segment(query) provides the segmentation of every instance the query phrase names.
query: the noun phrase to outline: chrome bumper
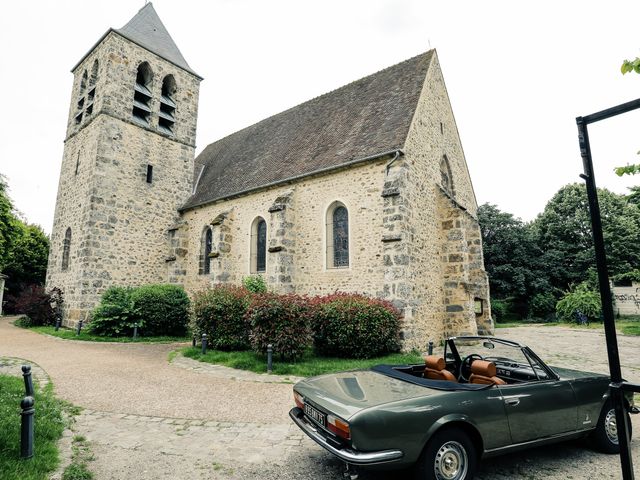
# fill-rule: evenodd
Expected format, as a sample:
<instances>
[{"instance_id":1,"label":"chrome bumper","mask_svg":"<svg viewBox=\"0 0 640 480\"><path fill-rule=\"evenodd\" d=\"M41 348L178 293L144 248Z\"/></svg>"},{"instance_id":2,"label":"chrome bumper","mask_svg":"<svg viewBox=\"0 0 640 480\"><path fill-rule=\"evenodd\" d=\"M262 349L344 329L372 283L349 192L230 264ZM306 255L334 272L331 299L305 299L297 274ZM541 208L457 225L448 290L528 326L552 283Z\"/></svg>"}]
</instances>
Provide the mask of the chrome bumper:
<instances>
[{"instance_id":1,"label":"chrome bumper","mask_svg":"<svg viewBox=\"0 0 640 480\"><path fill-rule=\"evenodd\" d=\"M295 406L289 413L289 414L294 423L312 439L322 447L345 462L355 465L370 465L394 461L403 457L403 452L399 450L389 450L373 452L360 452L347 448L337 448L328 443L325 436L313 425L306 420L302 410Z\"/></svg>"}]
</instances>

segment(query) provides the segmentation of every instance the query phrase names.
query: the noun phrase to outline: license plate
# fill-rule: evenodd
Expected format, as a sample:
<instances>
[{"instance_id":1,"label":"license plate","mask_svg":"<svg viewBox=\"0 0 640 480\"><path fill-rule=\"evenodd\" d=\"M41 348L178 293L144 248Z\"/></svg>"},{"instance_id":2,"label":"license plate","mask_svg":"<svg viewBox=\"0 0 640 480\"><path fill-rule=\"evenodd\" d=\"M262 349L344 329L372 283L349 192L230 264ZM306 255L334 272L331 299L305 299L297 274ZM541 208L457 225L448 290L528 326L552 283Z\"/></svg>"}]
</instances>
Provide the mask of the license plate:
<instances>
[{"instance_id":1,"label":"license plate","mask_svg":"<svg viewBox=\"0 0 640 480\"><path fill-rule=\"evenodd\" d=\"M316 409L308 404L305 404L304 409L305 414L315 422L324 427L326 426L326 415Z\"/></svg>"}]
</instances>

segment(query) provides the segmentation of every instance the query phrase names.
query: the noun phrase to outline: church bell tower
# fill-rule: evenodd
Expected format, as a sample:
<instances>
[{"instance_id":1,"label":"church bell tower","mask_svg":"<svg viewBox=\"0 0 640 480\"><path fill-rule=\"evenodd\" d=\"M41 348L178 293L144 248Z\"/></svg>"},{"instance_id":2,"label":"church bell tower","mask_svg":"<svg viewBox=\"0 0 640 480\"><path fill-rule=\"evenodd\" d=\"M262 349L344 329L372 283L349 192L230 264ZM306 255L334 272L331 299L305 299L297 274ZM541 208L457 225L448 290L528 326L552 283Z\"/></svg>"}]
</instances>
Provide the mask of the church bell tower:
<instances>
[{"instance_id":1,"label":"church bell tower","mask_svg":"<svg viewBox=\"0 0 640 480\"><path fill-rule=\"evenodd\" d=\"M178 217L178 209L191 193L200 77L190 68L150 3L145 6L121 29L109 29L72 70L74 80L52 233L47 275L47 288L60 287L65 295L65 323L72 324L86 317L99 301L101 293L110 286L134 286L167 281L166 255L168 230Z\"/></svg>"}]
</instances>

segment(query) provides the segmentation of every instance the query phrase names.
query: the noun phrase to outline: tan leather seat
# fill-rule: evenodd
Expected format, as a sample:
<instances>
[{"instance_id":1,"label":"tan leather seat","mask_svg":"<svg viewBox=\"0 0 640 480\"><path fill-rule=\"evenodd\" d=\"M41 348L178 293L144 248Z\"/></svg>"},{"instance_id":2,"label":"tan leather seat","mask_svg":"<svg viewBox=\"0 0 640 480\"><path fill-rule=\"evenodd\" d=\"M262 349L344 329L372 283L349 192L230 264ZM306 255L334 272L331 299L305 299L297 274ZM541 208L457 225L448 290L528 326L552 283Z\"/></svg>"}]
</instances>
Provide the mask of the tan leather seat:
<instances>
[{"instance_id":1,"label":"tan leather seat","mask_svg":"<svg viewBox=\"0 0 640 480\"><path fill-rule=\"evenodd\" d=\"M469 383L476 384L501 385L506 385L505 381L496 376L496 365L492 362L481 360L474 360L471 365L471 375L469 379Z\"/></svg>"},{"instance_id":2,"label":"tan leather seat","mask_svg":"<svg viewBox=\"0 0 640 480\"><path fill-rule=\"evenodd\" d=\"M443 380L457 382L457 380L453 374L446 369L446 363L444 359L435 355L429 355L424 358L425 362L425 369L423 375L424 378L438 380Z\"/></svg>"}]
</instances>

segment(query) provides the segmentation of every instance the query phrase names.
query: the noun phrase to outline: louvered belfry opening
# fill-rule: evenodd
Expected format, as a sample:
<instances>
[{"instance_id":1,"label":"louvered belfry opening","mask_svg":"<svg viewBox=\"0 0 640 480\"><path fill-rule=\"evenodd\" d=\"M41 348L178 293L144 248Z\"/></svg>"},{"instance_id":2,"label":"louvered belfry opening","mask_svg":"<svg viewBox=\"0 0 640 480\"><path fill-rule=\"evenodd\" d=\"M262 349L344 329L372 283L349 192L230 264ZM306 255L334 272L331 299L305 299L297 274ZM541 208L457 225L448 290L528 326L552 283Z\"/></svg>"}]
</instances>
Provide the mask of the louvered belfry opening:
<instances>
[{"instance_id":1,"label":"louvered belfry opening","mask_svg":"<svg viewBox=\"0 0 640 480\"><path fill-rule=\"evenodd\" d=\"M84 70L80 85L77 104L77 111L74 118L76 124L80 124L84 115L85 95L88 79L88 74L86 70Z\"/></svg>"},{"instance_id":2,"label":"louvered belfry opening","mask_svg":"<svg viewBox=\"0 0 640 480\"><path fill-rule=\"evenodd\" d=\"M169 75L164 78L162 88L158 123L158 127L160 131L166 134L172 135L174 130L176 105L175 100L175 94L177 89L175 80L172 75Z\"/></svg>"},{"instance_id":3,"label":"louvered belfry opening","mask_svg":"<svg viewBox=\"0 0 640 480\"><path fill-rule=\"evenodd\" d=\"M133 119L146 126L148 126L150 122L151 110L151 100L152 96L150 88L152 82L153 74L149 65L147 62L144 62L139 65L134 88Z\"/></svg>"}]
</instances>

